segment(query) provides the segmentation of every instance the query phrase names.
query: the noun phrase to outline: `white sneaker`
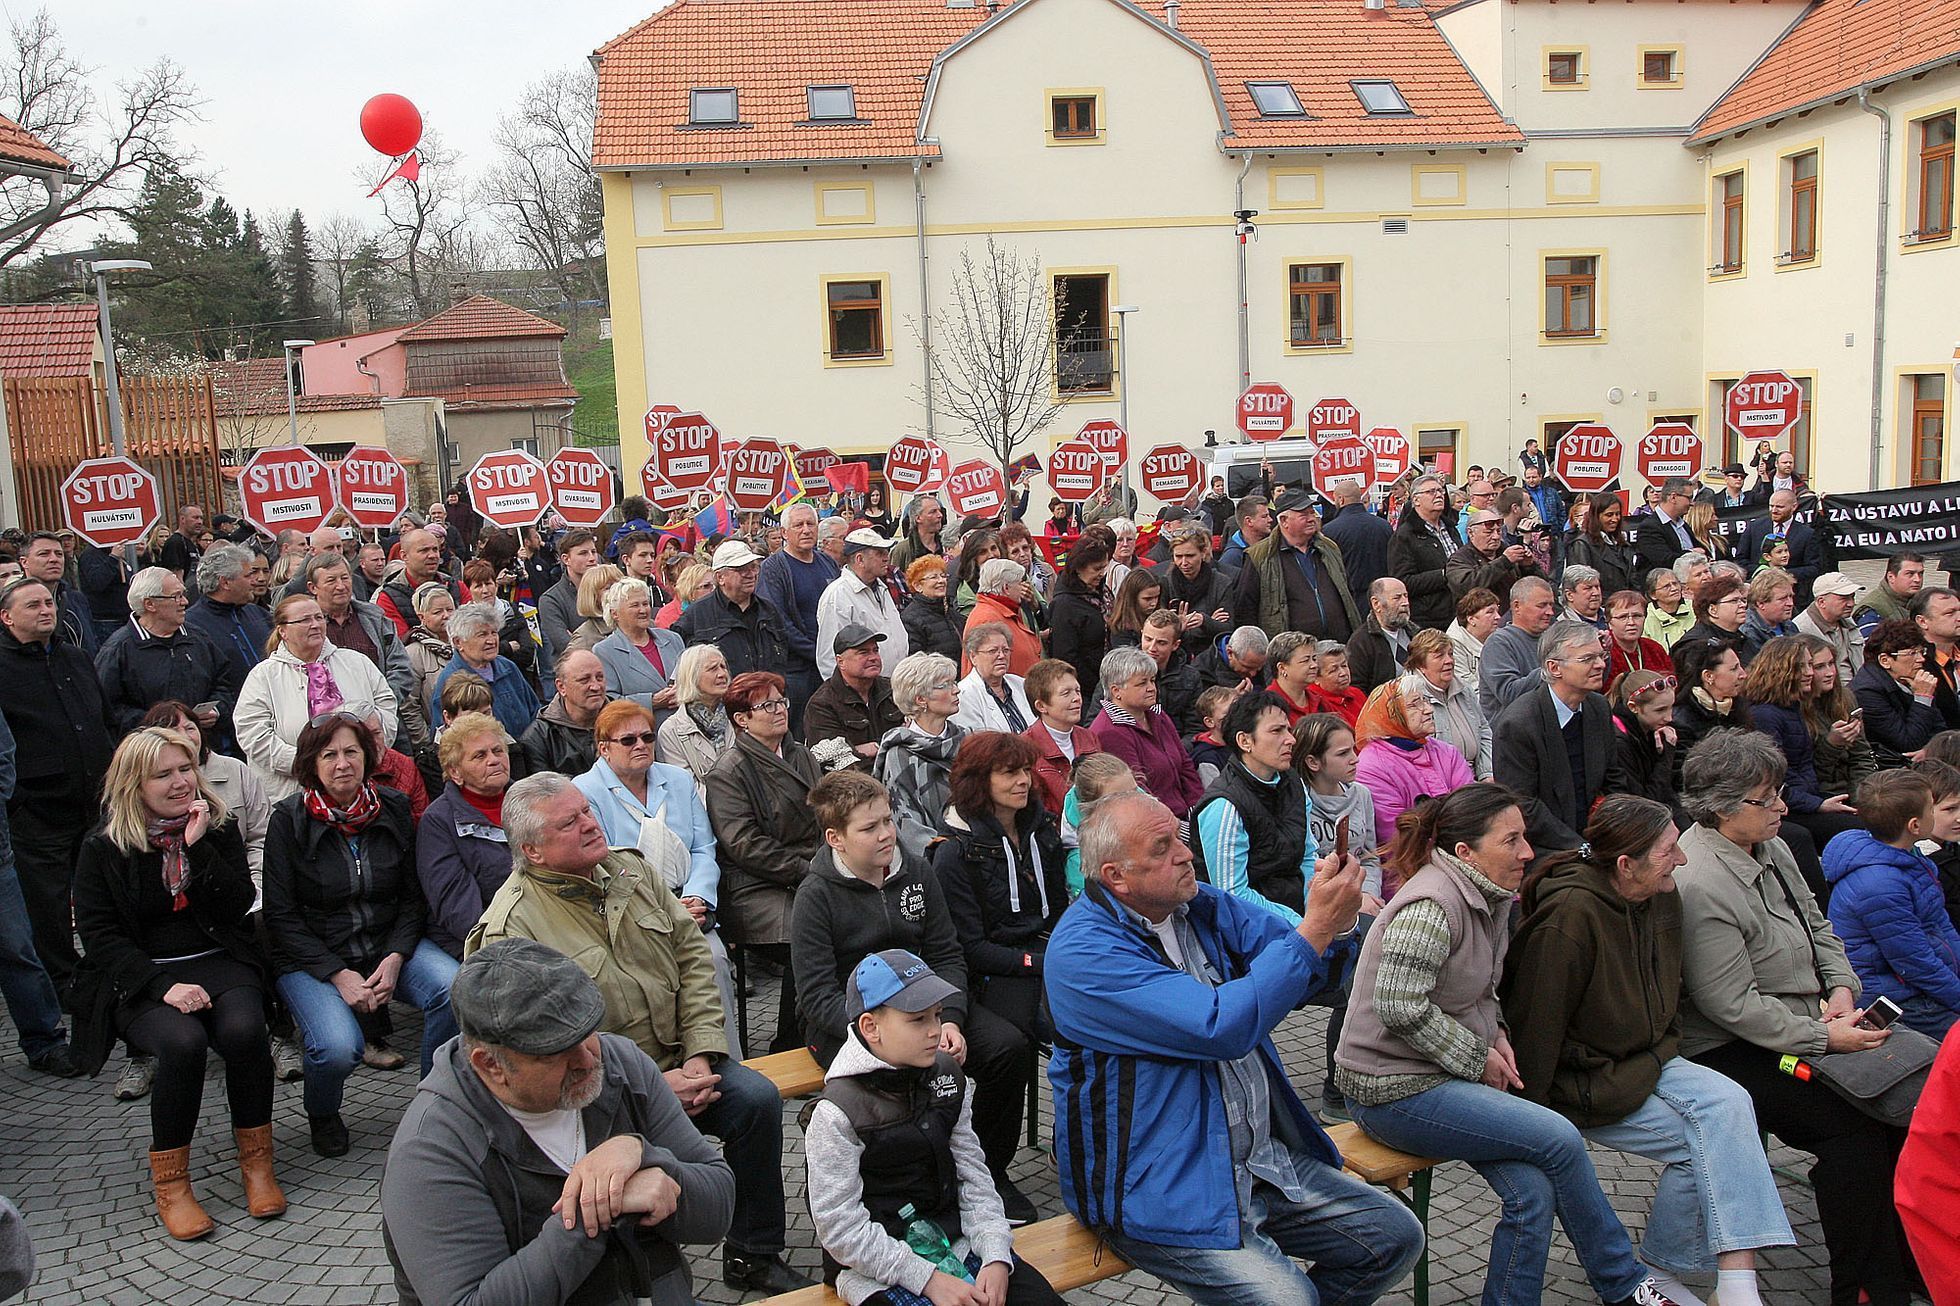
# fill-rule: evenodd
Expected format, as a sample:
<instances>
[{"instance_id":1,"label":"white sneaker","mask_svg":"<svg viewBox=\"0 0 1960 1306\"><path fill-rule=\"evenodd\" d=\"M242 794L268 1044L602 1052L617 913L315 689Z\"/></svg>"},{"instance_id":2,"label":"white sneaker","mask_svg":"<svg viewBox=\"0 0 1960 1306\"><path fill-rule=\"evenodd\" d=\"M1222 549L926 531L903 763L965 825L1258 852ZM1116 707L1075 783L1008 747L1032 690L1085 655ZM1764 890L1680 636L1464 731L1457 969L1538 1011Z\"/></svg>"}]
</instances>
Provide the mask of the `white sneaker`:
<instances>
[{"instance_id":1,"label":"white sneaker","mask_svg":"<svg viewBox=\"0 0 1960 1306\"><path fill-rule=\"evenodd\" d=\"M1690 1294L1683 1294L1685 1301L1664 1291L1654 1278L1650 1277L1642 1282L1628 1300L1631 1306L1701 1306L1700 1302Z\"/></svg>"},{"instance_id":2,"label":"white sneaker","mask_svg":"<svg viewBox=\"0 0 1960 1306\"><path fill-rule=\"evenodd\" d=\"M150 1056L142 1056L131 1054L128 1059L113 1088L114 1099L121 1101L133 1101L142 1099L150 1093L155 1073L155 1058Z\"/></svg>"}]
</instances>

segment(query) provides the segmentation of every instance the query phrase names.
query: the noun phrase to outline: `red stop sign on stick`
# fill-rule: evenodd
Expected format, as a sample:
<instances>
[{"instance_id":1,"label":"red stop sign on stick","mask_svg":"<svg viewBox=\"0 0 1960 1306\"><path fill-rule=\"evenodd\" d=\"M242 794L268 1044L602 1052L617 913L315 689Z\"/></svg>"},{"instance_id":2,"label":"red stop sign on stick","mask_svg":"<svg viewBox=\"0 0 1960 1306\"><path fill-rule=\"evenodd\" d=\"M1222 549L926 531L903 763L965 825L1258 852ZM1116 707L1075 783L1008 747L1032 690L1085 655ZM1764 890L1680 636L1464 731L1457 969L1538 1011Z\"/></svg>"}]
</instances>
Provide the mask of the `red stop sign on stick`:
<instances>
[{"instance_id":1,"label":"red stop sign on stick","mask_svg":"<svg viewBox=\"0 0 1960 1306\"><path fill-rule=\"evenodd\" d=\"M465 477L472 501L483 518L501 527L518 528L536 523L549 506L551 494L549 480L543 464L524 450L508 449L484 454Z\"/></svg>"},{"instance_id":2,"label":"red stop sign on stick","mask_svg":"<svg viewBox=\"0 0 1960 1306\"><path fill-rule=\"evenodd\" d=\"M1143 490L1168 504L1182 502L1202 481L1202 467L1196 455L1181 445L1165 444L1152 448L1144 457L1141 464L1141 477Z\"/></svg>"},{"instance_id":3,"label":"red stop sign on stick","mask_svg":"<svg viewBox=\"0 0 1960 1306\"><path fill-rule=\"evenodd\" d=\"M1370 451L1373 457L1372 483L1376 485L1389 484L1407 472L1412 464L1412 454L1409 441L1398 429L1391 427L1378 427L1370 430L1362 438L1362 442Z\"/></svg>"},{"instance_id":4,"label":"red stop sign on stick","mask_svg":"<svg viewBox=\"0 0 1960 1306\"><path fill-rule=\"evenodd\" d=\"M1315 489L1324 496L1332 497L1335 482L1356 482L1365 489L1373 477L1373 453L1357 436L1337 436L1319 445L1312 459L1312 478Z\"/></svg>"},{"instance_id":5,"label":"red stop sign on stick","mask_svg":"<svg viewBox=\"0 0 1960 1306\"><path fill-rule=\"evenodd\" d=\"M1283 386L1272 382L1253 383L1241 396L1237 406L1237 426L1249 440L1263 442L1280 438L1292 427L1294 412L1294 398Z\"/></svg>"},{"instance_id":6,"label":"red stop sign on stick","mask_svg":"<svg viewBox=\"0 0 1960 1306\"><path fill-rule=\"evenodd\" d=\"M60 491L64 524L93 545L109 547L140 541L161 517L161 503L155 476L128 458L120 455L81 462L62 483Z\"/></svg>"},{"instance_id":7,"label":"red stop sign on stick","mask_svg":"<svg viewBox=\"0 0 1960 1306\"><path fill-rule=\"evenodd\" d=\"M1619 476L1623 452L1622 441L1606 425L1595 423L1580 423L1558 438L1552 461L1552 473L1568 489L1576 493L1592 493L1606 490Z\"/></svg>"},{"instance_id":8,"label":"red stop sign on stick","mask_svg":"<svg viewBox=\"0 0 1960 1306\"><path fill-rule=\"evenodd\" d=\"M1361 433L1361 418L1358 408L1348 400L1340 398L1329 398L1318 401L1308 409L1305 420L1306 436L1317 444L1343 437L1359 440Z\"/></svg>"},{"instance_id":9,"label":"red stop sign on stick","mask_svg":"<svg viewBox=\"0 0 1960 1306\"><path fill-rule=\"evenodd\" d=\"M1774 440L1788 431L1801 418L1802 394L1800 385L1783 371L1760 371L1749 373L1730 388L1724 402L1725 424L1741 438L1752 440Z\"/></svg>"},{"instance_id":10,"label":"red stop sign on stick","mask_svg":"<svg viewBox=\"0 0 1960 1306\"><path fill-rule=\"evenodd\" d=\"M888 482L894 493L913 494L932 490L943 484L947 470L944 450L934 441L915 435L908 435L901 438L887 454L885 473Z\"/></svg>"},{"instance_id":11,"label":"red stop sign on stick","mask_svg":"<svg viewBox=\"0 0 1960 1306\"><path fill-rule=\"evenodd\" d=\"M652 437L652 460L661 477L678 490L693 491L707 486L719 470L722 459L722 441L718 429L699 413L690 412L670 415L657 434Z\"/></svg>"},{"instance_id":12,"label":"red stop sign on stick","mask_svg":"<svg viewBox=\"0 0 1960 1306\"><path fill-rule=\"evenodd\" d=\"M1112 469L1120 469L1128 458L1128 434L1117 422L1106 420L1087 422L1078 434L1077 439L1087 442L1098 452Z\"/></svg>"},{"instance_id":13,"label":"red stop sign on stick","mask_svg":"<svg viewBox=\"0 0 1960 1306\"><path fill-rule=\"evenodd\" d=\"M1641 476L1650 484L1657 486L1672 477L1698 478L1705 462L1705 445L1692 426L1677 422L1659 422L1636 443L1636 466Z\"/></svg>"},{"instance_id":14,"label":"red stop sign on stick","mask_svg":"<svg viewBox=\"0 0 1960 1306\"><path fill-rule=\"evenodd\" d=\"M995 516L1001 512L1007 501L1007 488L1005 476L999 467L983 459L971 459L954 466L945 484L953 512L958 516Z\"/></svg>"},{"instance_id":15,"label":"red stop sign on stick","mask_svg":"<svg viewBox=\"0 0 1960 1306\"><path fill-rule=\"evenodd\" d=\"M1048 470L1049 483L1055 497L1071 503L1081 503L1090 498L1109 476L1111 469L1098 450L1085 441L1076 438L1059 445L1051 455Z\"/></svg>"},{"instance_id":16,"label":"red stop sign on stick","mask_svg":"<svg viewBox=\"0 0 1960 1306\"><path fill-rule=\"evenodd\" d=\"M825 473L828 468L842 461L834 451L821 447L796 451L793 459L797 477L804 485L806 490L825 482Z\"/></svg>"},{"instance_id":17,"label":"red stop sign on stick","mask_svg":"<svg viewBox=\"0 0 1960 1306\"><path fill-rule=\"evenodd\" d=\"M650 445L664 427L670 418L682 411L673 405L652 405L644 416L644 429Z\"/></svg>"},{"instance_id":18,"label":"red stop sign on stick","mask_svg":"<svg viewBox=\"0 0 1960 1306\"><path fill-rule=\"evenodd\" d=\"M356 446L334 468L339 505L359 528L376 530L385 529L401 518L410 506L409 478L405 466L387 450L369 446Z\"/></svg>"},{"instance_id":19,"label":"red stop sign on stick","mask_svg":"<svg viewBox=\"0 0 1960 1306\"><path fill-rule=\"evenodd\" d=\"M649 458L641 470L641 481L644 494L655 507L665 510L674 510L682 507L688 503L690 496L689 492L674 486L661 476L653 460Z\"/></svg>"},{"instance_id":20,"label":"red stop sign on stick","mask_svg":"<svg viewBox=\"0 0 1960 1306\"><path fill-rule=\"evenodd\" d=\"M239 484L243 516L255 527L271 537L288 528L308 533L320 527L334 510L335 494L332 470L309 449L295 444L260 449L241 469Z\"/></svg>"},{"instance_id":21,"label":"red stop sign on stick","mask_svg":"<svg viewBox=\"0 0 1960 1306\"><path fill-rule=\"evenodd\" d=\"M547 462L546 469L551 505L568 524L581 527L597 526L614 507L616 492L611 470L593 450L573 447L562 449Z\"/></svg>"},{"instance_id":22,"label":"red stop sign on stick","mask_svg":"<svg viewBox=\"0 0 1960 1306\"><path fill-rule=\"evenodd\" d=\"M763 511L787 489L790 466L789 456L778 442L764 437L751 437L734 448L729 456L726 489L729 500L737 509L745 511Z\"/></svg>"}]
</instances>

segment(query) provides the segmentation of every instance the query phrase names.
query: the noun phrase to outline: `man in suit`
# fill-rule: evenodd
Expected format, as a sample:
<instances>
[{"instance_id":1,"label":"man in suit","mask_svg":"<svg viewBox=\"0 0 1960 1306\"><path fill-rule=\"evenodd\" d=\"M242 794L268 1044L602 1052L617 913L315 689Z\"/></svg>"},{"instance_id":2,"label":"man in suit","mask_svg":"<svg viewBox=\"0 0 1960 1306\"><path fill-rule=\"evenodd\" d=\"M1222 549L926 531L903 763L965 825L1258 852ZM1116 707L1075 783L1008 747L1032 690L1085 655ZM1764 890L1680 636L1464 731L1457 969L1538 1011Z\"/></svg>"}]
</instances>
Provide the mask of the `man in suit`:
<instances>
[{"instance_id":1,"label":"man in suit","mask_svg":"<svg viewBox=\"0 0 1960 1306\"><path fill-rule=\"evenodd\" d=\"M1797 598L1800 609L1811 601L1813 583L1825 570L1822 541L1812 528L1795 520L1800 500L1796 491L1787 488L1774 491L1769 497L1767 518L1752 522L1746 531L1742 553L1752 573L1761 560L1763 541L1771 535L1783 535L1790 545L1790 563L1786 568L1797 581Z\"/></svg>"},{"instance_id":2,"label":"man in suit","mask_svg":"<svg viewBox=\"0 0 1960 1306\"><path fill-rule=\"evenodd\" d=\"M1656 568L1671 567L1680 555L1698 547L1682 521L1693 501L1694 484L1686 478L1675 477L1665 480L1661 490L1661 501L1653 513L1642 517L1635 536L1635 549L1641 576Z\"/></svg>"},{"instance_id":3,"label":"man in suit","mask_svg":"<svg viewBox=\"0 0 1960 1306\"><path fill-rule=\"evenodd\" d=\"M1493 771L1522 796L1528 841L1537 852L1577 847L1591 807L1603 794L1627 790L1627 777L1617 764L1611 708L1600 692L1609 660L1598 631L1577 621L1559 621L1540 640L1544 686L1524 692L1498 715L1493 730Z\"/></svg>"}]
</instances>

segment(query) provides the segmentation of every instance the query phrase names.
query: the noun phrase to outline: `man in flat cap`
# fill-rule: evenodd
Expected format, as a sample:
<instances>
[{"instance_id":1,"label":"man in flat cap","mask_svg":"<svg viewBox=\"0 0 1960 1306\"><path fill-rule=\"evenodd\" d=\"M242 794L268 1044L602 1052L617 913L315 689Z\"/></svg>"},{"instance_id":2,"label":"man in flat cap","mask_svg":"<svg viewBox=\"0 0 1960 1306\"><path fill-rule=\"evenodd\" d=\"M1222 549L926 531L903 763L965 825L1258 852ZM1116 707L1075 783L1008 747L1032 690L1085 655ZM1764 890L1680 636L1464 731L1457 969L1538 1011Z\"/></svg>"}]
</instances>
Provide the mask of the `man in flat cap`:
<instances>
[{"instance_id":1,"label":"man in flat cap","mask_svg":"<svg viewBox=\"0 0 1960 1306\"><path fill-rule=\"evenodd\" d=\"M858 769L869 772L871 760L876 757L882 737L889 730L903 724L903 716L893 700L890 682L884 671L883 644L888 636L854 621L846 623L832 639L835 669L810 698L805 711L806 737L811 744L830 738L841 738L859 755Z\"/></svg>"},{"instance_id":2,"label":"man in flat cap","mask_svg":"<svg viewBox=\"0 0 1960 1306\"><path fill-rule=\"evenodd\" d=\"M1340 547L1322 534L1311 491L1296 486L1282 492L1276 505L1278 530L1246 550L1244 565L1239 575L1235 597L1236 622L1240 625L1258 625L1271 637L1291 628L1317 637L1345 642L1363 623L1348 584Z\"/></svg>"},{"instance_id":3,"label":"man in flat cap","mask_svg":"<svg viewBox=\"0 0 1960 1306\"><path fill-rule=\"evenodd\" d=\"M595 983L570 958L531 940L510 939L479 950L457 972L450 1000L462 1034L444 1045L396 1131L382 1181L384 1240L402 1303L496 1302L606 1306L645 1302L676 1306L693 1301L691 1274L681 1246L715 1242L729 1226L735 1186L730 1166L695 1129L655 1063L628 1039L598 1033L606 1005Z\"/></svg>"}]
</instances>

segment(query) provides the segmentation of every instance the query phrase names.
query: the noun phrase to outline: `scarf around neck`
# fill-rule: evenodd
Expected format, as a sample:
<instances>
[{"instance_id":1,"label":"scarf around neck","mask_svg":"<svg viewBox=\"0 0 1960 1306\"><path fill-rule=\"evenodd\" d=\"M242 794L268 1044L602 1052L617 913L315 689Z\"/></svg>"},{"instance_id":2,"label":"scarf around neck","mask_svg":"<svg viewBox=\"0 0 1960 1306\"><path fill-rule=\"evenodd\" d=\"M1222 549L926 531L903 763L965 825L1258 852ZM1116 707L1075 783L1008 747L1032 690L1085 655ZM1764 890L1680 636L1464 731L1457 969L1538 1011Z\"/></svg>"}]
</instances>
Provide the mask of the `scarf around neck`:
<instances>
[{"instance_id":1,"label":"scarf around neck","mask_svg":"<svg viewBox=\"0 0 1960 1306\"><path fill-rule=\"evenodd\" d=\"M187 813L181 817L150 820L147 825L148 843L162 854L162 878L165 889L172 896L172 911L183 911L188 905L185 891L189 874L187 847L184 834L192 816Z\"/></svg>"},{"instance_id":2,"label":"scarf around neck","mask_svg":"<svg viewBox=\"0 0 1960 1306\"><path fill-rule=\"evenodd\" d=\"M372 782L364 782L354 798L345 809L334 807L324 793L310 786L303 790L308 813L315 820L331 826L350 839L358 837L382 810L377 792Z\"/></svg>"},{"instance_id":3,"label":"scarf around neck","mask_svg":"<svg viewBox=\"0 0 1960 1306\"><path fill-rule=\"evenodd\" d=\"M1712 697L1704 688L1694 687L1691 692L1694 699L1703 709L1719 717L1728 717L1735 702L1734 698L1718 700Z\"/></svg>"},{"instance_id":4,"label":"scarf around neck","mask_svg":"<svg viewBox=\"0 0 1960 1306\"><path fill-rule=\"evenodd\" d=\"M689 717L716 748L726 747L730 725L729 717L721 704L709 707L699 703L689 703L686 708Z\"/></svg>"}]
</instances>

